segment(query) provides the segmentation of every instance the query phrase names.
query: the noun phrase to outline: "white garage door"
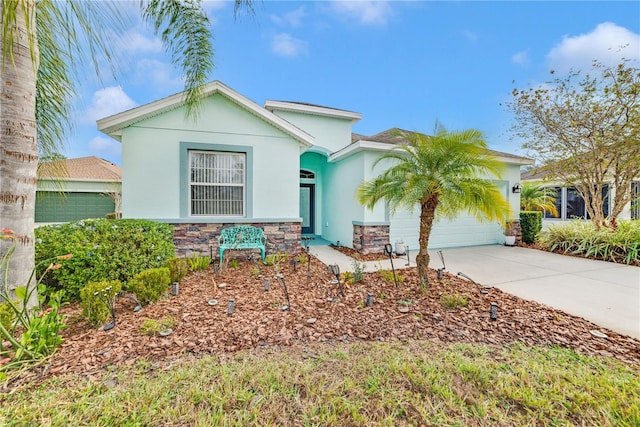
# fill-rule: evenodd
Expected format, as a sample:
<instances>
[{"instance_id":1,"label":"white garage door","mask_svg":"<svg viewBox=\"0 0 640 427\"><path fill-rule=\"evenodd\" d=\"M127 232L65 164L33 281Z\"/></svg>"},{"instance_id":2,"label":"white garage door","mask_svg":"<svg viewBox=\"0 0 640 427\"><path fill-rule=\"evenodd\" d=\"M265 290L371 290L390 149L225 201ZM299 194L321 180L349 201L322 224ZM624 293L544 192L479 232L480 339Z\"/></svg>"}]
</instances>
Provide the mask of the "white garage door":
<instances>
[{"instance_id":1,"label":"white garage door","mask_svg":"<svg viewBox=\"0 0 640 427\"><path fill-rule=\"evenodd\" d=\"M429 249L482 245L499 243L502 238L502 230L498 223L480 223L468 214L463 214L453 221L442 220L435 223L430 236L429 243ZM419 221L419 210L417 209L411 214L408 209L399 209L394 215L390 215L390 240L392 244L399 240L403 241L411 251L418 249Z\"/></svg>"}]
</instances>

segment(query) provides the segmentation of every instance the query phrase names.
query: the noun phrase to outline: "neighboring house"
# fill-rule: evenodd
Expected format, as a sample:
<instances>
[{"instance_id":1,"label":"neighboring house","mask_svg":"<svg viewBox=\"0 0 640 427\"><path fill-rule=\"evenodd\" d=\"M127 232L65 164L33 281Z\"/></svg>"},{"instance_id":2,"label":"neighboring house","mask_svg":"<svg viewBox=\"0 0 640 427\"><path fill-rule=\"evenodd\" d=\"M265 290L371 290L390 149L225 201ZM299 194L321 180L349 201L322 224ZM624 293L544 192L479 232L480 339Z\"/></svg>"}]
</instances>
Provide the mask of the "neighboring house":
<instances>
[{"instance_id":1,"label":"neighboring house","mask_svg":"<svg viewBox=\"0 0 640 427\"><path fill-rule=\"evenodd\" d=\"M123 165L122 212L124 218L145 218L174 224L176 244L180 253L216 251L220 228L237 224L253 224L263 228L268 237L268 251L300 252L301 234L315 234L333 243L353 247L364 252L380 252L386 243L402 239L410 248L417 249L418 229L418 212L401 211L391 214L382 202L372 211L359 204L355 197L356 188L364 181L374 177L386 166L380 163L374 171L371 166L381 154L401 142L392 129L369 137L352 133L352 125L362 117L359 113L305 103L268 101L262 107L216 80L205 87L206 97L197 120L186 120L183 107L184 92L99 120L98 129L121 142ZM434 248L499 243L503 242L503 233L498 224L481 224L469 217L464 216L455 221L437 223L430 242ZM508 198L516 215L519 210L519 195L510 189L519 181L521 164L532 164L530 160L504 153L494 152L506 165L505 175L496 182Z\"/></svg>"},{"instance_id":2,"label":"neighboring house","mask_svg":"<svg viewBox=\"0 0 640 427\"><path fill-rule=\"evenodd\" d=\"M536 169L532 169L521 174L521 181L534 182L555 189L556 195L555 205L560 216L556 217L548 212L544 212L543 224L548 225L553 223L575 219L588 219L585 201L575 188L567 186L550 178L547 173ZM614 198L616 189L612 184L605 182L603 193L604 203L603 212L607 217L611 211L610 201ZM628 203L618 218L621 219L640 219L640 204L636 203ZM632 198L637 200L640 196L640 176L638 180L633 182L631 186Z\"/></svg>"},{"instance_id":3,"label":"neighboring house","mask_svg":"<svg viewBox=\"0 0 640 427\"><path fill-rule=\"evenodd\" d=\"M53 223L66 222L90 218L103 217L120 211L120 201L122 172L120 167L103 159L92 156L79 158L54 161L39 164L35 216L35 223Z\"/></svg>"}]
</instances>

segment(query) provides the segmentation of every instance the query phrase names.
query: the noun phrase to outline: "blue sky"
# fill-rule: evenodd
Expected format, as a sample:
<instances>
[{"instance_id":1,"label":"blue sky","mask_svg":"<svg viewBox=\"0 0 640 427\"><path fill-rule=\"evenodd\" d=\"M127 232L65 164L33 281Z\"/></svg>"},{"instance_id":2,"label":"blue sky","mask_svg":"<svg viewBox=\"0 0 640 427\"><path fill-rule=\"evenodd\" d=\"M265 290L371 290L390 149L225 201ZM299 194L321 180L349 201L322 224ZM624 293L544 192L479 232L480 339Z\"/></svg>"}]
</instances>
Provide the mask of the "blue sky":
<instances>
[{"instance_id":1,"label":"blue sky","mask_svg":"<svg viewBox=\"0 0 640 427\"><path fill-rule=\"evenodd\" d=\"M429 133L437 120L450 130L477 128L483 132L492 149L522 154L518 141L511 141L508 131L513 122L512 116L501 104L511 99L511 90L539 85L549 79L549 70L588 69L593 58L612 65L619 63L618 46L626 45L624 56L640 61L640 1L534 1L438 1L272 1L256 2L254 17L243 13L234 21L232 1L206 1L206 7L213 25L216 67L209 80L219 80L262 106L266 100L301 101L359 112L363 117L353 128L354 132L369 135L394 127ZM172 67L158 40L154 39L151 31L136 18L126 36L113 42L122 74L117 80L99 80L88 74L76 103L76 129L63 152L69 158L93 155L121 164L120 143L97 131L95 120L171 95L184 89L179 70ZM122 2L130 7L132 16L136 16L138 2Z\"/></svg>"}]
</instances>

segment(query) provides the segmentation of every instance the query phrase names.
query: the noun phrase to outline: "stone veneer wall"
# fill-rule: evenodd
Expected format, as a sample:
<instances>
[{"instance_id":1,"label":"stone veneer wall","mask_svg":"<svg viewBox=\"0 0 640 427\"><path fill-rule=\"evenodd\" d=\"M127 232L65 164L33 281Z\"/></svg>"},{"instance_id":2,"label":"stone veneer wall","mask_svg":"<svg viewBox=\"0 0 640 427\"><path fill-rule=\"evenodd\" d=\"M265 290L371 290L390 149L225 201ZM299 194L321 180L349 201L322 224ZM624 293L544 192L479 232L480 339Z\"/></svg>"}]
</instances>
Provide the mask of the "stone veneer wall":
<instances>
[{"instance_id":1,"label":"stone veneer wall","mask_svg":"<svg viewBox=\"0 0 640 427\"><path fill-rule=\"evenodd\" d=\"M384 245L389 243L389 225L372 225L370 226L353 224L353 248L362 254L379 253L384 253Z\"/></svg>"},{"instance_id":2,"label":"stone veneer wall","mask_svg":"<svg viewBox=\"0 0 640 427\"><path fill-rule=\"evenodd\" d=\"M505 229L505 235L515 235L516 237L516 243L522 242L522 233L521 229L520 222L519 220L510 220L512 221L507 221Z\"/></svg>"},{"instance_id":3,"label":"stone veneer wall","mask_svg":"<svg viewBox=\"0 0 640 427\"><path fill-rule=\"evenodd\" d=\"M223 228L239 225L251 225L263 229L267 237L266 250L267 255L279 252L287 252L293 255L299 254L301 250L301 224L297 222L279 223L196 223L174 224L174 241L176 248L176 255L180 257L191 256L194 252L203 255L213 255L214 260L218 259L219 255L218 239ZM243 256L249 251L239 251ZM259 254L258 249L253 252ZM227 253L225 250L225 259Z\"/></svg>"}]
</instances>

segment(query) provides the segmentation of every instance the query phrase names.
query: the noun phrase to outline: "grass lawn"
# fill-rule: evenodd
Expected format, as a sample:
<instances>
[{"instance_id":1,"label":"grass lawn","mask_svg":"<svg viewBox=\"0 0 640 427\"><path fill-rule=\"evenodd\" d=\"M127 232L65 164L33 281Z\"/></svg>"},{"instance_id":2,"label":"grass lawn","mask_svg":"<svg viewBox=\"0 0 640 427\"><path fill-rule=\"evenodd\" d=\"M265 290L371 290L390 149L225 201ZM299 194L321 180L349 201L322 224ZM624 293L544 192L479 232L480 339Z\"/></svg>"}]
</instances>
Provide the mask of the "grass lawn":
<instances>
[{"instance_id":1,"label":"grass lawn","mask_svg":"<svg viewBox=\"0 0 640 427\"><path fill-rule=\"evenodd\" d=\"M640 426L640 370L613 359L585 356L568 349L527 347L523 345L501 347L461 344L444 344L426 341L397 341L389 343L316 344L305 347L268 348L201 358L184 357L171 364L156 365L141 361L131 368L119 367L91 379L77 375L53 378L35 387L0 396L0 425L93 426L153 426L272 425L337 426L366 425L401 426L405 425L470 426L522 426L535 425Z\"/></svg>"}]
</instances>

